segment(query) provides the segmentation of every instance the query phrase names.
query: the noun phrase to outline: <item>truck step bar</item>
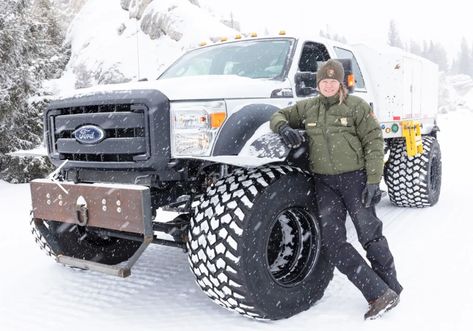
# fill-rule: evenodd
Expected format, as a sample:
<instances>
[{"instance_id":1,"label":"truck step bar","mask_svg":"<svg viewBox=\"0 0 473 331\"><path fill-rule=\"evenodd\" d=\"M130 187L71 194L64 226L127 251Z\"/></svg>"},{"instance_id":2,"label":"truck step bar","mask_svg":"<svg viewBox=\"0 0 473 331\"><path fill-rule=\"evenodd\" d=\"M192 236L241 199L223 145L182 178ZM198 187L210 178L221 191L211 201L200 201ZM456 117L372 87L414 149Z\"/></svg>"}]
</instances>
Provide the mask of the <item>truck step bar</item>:
<instances>
[{"instance_id":1,"label":"truck step bar","mask_svg":"<svg viewBox=\"0 0 473 331\"><path fill-rule=\"evenodd\" d=\"M85 260L62 255L58 255L56 259L60 263L65 265L82 269L95 271L111 275L120 277L125 278L131 275L131 269L150 243L154 240L148 237L143 242L138 249L130 259L125 262L121 264L115 265L109 265L100 263L93 261Z\"/></svg>"}]
</instances>

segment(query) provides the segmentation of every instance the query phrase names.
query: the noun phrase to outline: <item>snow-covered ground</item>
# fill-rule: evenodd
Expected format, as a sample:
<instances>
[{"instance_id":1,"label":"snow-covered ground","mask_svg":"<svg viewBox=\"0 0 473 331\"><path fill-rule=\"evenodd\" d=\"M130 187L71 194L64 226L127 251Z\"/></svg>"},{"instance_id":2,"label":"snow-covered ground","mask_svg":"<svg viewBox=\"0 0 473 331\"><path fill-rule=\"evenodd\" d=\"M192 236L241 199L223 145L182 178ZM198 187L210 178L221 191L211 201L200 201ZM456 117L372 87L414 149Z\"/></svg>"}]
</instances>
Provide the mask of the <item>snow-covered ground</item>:
<instances>
[{"instance_id":1,"label":"snow-covered ground","mask_svg":"<svg viewBox=\"0 0 473 331\"><path fill-rule=\"evenodd\" d=\"M29 231L29 190L27 185L11 185L0 181L0 209L3 215L0 236L0 330L103 330L108 327L118 330L242 330L246 329L265 330L405 330L471 330L473 325L473 221L470 196L473 179L471 168L471 126L473 122L473 110L459 109L441 116L439 124L442 130L439 137L443 155L443 183L440 201L435 207L424 209L408 209L393 207L386 197L379 205L378 213L385 225L385 232L395 257L400 279L405 289L399 306L379 320L365 322L362 317L367 305L360 293L342 275L337 273L322 299L309 310L286 320L271 322L254 321L229 312L212 303L198 288L188 267L186 255L178 249L156 246L149 248L138 262L129 278L121 279L96 273L69 269L55 263L37 248ZM352 230L351 241L357 241Z\"/></svg>"}]
</instances>

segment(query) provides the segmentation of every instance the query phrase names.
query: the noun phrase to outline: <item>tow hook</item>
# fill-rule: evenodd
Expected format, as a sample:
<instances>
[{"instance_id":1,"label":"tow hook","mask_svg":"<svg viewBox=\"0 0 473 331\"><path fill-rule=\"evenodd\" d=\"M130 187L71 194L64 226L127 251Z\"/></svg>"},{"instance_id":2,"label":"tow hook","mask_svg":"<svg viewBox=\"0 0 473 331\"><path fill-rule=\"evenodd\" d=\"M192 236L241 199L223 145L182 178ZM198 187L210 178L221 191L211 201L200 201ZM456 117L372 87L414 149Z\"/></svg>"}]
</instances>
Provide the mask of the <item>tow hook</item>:
<instances>
[{"instance_id":1,"label":"tow hook","mask_svg":"<svg viewBox=\"0 0 473 331\"><path fill-rule=\"evenodd\" d=\"M87 203L84 197L80 195L77 199L76 204L76 219L79 225L83 226L87 225L88 221L88 212Z\"/></svg>"}]
</instances>

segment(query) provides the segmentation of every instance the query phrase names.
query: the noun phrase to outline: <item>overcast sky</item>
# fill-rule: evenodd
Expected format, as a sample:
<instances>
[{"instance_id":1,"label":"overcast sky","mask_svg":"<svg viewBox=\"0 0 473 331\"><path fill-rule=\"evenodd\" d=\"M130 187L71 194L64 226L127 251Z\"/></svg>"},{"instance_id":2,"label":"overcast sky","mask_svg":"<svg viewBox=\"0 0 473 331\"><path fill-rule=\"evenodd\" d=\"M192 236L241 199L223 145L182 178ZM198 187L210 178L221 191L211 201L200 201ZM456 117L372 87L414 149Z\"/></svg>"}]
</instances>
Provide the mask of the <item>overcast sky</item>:
<instances>
[{"instance_id":1,"label":"overcast sky","mask_svg":"<svg viewBox=\"0 0 473 331\"><path fill-rule=\"evenodd\" d=\"M467 7L468 1L464 0L435 1L419 0L376 1L360 0L335 0L331 1L299 0L280 1L276 0L200 0L201 5L209 5L221 14L228 16L232 11L236 19L240 21L242 30L247 31L258 30L263 32L266 27L271 32L281 29L295 32L303 30L313 29L317 33L322 29L345 36L350 43L363 42L387 42L389 22L392 18L396 22L402 41L407 42L413 39L418 41L431 40L442 43L451 57L456 56L459 49L462 37L466 37L471 48L473 44L473 15Z\"/></svg>"}]
</instances>

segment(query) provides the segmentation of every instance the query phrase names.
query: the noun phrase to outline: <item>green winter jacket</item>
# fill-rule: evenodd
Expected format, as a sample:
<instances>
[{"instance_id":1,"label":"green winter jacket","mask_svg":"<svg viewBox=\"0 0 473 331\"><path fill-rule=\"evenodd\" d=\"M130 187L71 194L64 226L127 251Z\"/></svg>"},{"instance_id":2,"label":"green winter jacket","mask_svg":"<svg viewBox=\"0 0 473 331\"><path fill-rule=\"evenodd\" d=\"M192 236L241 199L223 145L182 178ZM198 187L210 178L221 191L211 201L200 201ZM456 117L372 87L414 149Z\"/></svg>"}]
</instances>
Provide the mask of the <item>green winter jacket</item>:
<instances>
[{"instance_id":1,"label":"green winter jacket","mask_svg":"<svg viewBox=\"0 0 473 331\"><path fill-rule=\"evenodd\" d=\"M366 169L368 184L380 183L383 171L383 156L384 142L380 126L374 115L370 106L361 98L350 95L340 105L338 95L328 98L321 95L316 97L297 102L295 105L280 110L272 116L270 124L273 131L278 132L283 123L288 123L292 128L305 129L309 138L311 170L315 173L333 175L357 170Z\"/></svg>"}]
</instances>

